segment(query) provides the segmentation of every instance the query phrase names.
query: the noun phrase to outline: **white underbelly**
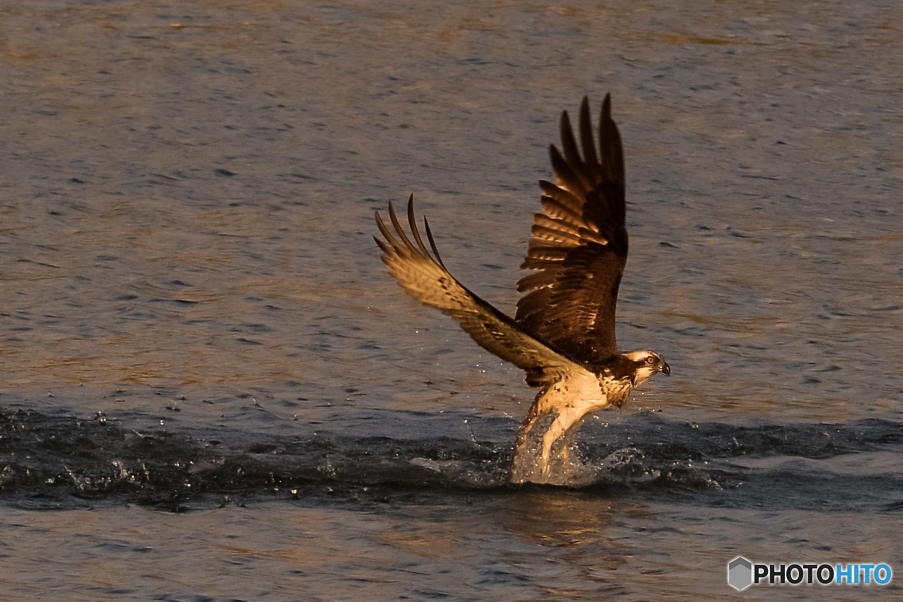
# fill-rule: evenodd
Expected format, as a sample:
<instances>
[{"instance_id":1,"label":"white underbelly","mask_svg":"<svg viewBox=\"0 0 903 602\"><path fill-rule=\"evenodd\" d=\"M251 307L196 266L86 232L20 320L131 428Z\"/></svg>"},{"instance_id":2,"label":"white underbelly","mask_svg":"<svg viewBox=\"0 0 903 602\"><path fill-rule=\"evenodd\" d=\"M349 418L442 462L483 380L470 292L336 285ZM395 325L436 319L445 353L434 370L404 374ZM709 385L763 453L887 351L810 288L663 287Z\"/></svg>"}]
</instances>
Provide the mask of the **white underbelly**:
<instances>
[{"instance_id":1,"label":"white underbelly","mask_svg":"<svg viewBox=\"0 0 903 602\"><path fill-rule=\"evenodd\" d=\"M610 405L606 395L598 379L593 375L577 375L563 380L548 388L545 392L537 401L539 413L575 413L580 415L605 408Z\"/></svg>"}]
</instances>

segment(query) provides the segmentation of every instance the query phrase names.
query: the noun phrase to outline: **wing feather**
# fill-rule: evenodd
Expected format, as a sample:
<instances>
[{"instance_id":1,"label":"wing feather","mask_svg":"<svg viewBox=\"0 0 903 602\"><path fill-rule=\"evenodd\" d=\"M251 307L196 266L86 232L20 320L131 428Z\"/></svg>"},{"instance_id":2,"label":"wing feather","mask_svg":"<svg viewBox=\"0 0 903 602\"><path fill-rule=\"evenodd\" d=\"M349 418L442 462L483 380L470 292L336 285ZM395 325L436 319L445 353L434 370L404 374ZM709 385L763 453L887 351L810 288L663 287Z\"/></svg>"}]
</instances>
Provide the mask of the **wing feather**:
<instances>
[{"instance_id":1,"label":"wing feather","mask_svg":"<svg viewBox=\"0 0 903 602\"><path fill-rule=\"evenodd\" d=\"M548 245L556 245L560 244L569 246L578 241L580 232L569 232L559 227L547 227L535 224L532 228L532 233L535 238L544 240Z\"/></svg>"},{"instance_id":2,"label":"wing feather","mask_svg":"<svg viewBox=\"0 0 903 602\"><path fill-rule=\"evenodd\" d=\"M519 301L515 321L528 332L584 365L592 365L616 353L615 314L618 290L627 255L628 239L625 224L624 167L621 137L611 114L610 96L606 95L600 113L597 148L594 138L588 100L584 97L579 110L579 132L575 137L567 112L563 112L560 123L561 152L554 145L550 147L550 158L555 182L540 181L542 213L536 214L526 257L521 267L540 271L523 277L518 284L518 290L526 294Z\"/></svg>"},{"instance_id":3,"label":"wing feather","mask_svg":"<svg viewBox=\"0 0 903 602\"><path fill-rule=\"evenodd\" d=\"M541 205L546 215L551 218L564 220L571 224L580 224L582 221L582 213L583 201L579 199L565 189L561 188L550 182L544 181L540 181L540 186L542 190L543 194L541 201Z\"/></svg>"},{"instance_id":4,"label":"wing feather","mask_svg":"<svg viewBox=\"0 0 903 602\"><path fill-rule=\"evenodd\" d=\"M408 202L408 220L411 236L407 236L390 203L389 208L390 228L377 212L375 217L377 226L383 238L373 237L382 252L381 258L388 268L390 273L410 296L453 317L476 342L491 352L527 371L527 382L534 386L546 385L559 381L565 374L587 371L534 336L527 333L510 318L460 284L445 267L439 255L428 222L424 218L424 228L431 250L426 247L416 223L412 195Z\"/></svg>"}]
</instances>

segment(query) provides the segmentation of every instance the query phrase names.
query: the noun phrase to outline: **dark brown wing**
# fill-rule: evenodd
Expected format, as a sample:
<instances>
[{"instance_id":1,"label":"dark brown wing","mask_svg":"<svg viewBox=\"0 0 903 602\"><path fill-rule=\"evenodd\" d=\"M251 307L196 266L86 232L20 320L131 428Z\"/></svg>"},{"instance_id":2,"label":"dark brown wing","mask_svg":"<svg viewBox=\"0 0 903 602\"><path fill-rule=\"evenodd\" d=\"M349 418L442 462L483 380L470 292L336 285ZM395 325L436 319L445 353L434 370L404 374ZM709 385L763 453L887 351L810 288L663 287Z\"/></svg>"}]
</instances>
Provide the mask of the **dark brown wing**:
<instances>
[{"instance_id":1,"label":"dark brown wing","mask_svg":"<svg viewBox=\"0 0 903 602\"><path fill-rule=\"evenodd\" d=\"M521 268L539 270L519 280L518 290L527 293L519 300L516 320L525 330L576 361L591 365L617 352L615 325L615 313L618 290L628 251L628 238L625 226L625 196L623 152L620 135L611 115L610 95L606 95L601 111L598 149L595 145L587 97L581 103L579 123L579 148L566 111L561 116L562 154L554 145L549 149L556 183L541 181L543 213L535 214L527 256Z\"/></svg>"},{"instance_id":2,"label":"dark brown wing","mask_svg":"<svg viewBox=\"0 0 903 602\"><path fill-rule=\"evenodd\" d=\"M426 248L416 224L411 196L408 205L408 221L413 240L406 234L390 204L389 211L391 230L376 213L377 225L384 239L374 238L382 253L381 259L388 267L391 274L410 296L453 317L474 340L489 351L527 371L527 382L534 386L546 385L559 381L563 375L586 370L522 330L514 321L461 285L446 269L437 251L428 223L424 220L425 231L432 253Z\"/></svg>"}]
</instances>

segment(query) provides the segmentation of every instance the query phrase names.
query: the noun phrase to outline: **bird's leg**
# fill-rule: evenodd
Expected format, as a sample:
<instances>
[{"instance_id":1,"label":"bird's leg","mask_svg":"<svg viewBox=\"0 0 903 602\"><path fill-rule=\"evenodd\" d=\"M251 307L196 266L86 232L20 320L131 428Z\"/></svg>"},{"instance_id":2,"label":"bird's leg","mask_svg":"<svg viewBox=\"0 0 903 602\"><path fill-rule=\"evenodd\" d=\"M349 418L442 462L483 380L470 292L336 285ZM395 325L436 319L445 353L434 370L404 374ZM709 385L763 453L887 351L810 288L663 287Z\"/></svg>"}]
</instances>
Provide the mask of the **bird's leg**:
<instances>
[{"instance_id":1,"label":"bird's leg","mask_svg":"<svg viewBox=\"0 0 903 602\"><path fill-rule=\"evenodd\" d=\"M571 464L571 445L569 444L577 430L581 427L585 420L587 414L583 414L574 418L570 425L561 436L559 440L562 443L561 448L558 453L562 464Z\"/></svg>"},{"instance_id":2,"label":"bird's leg","mask_svg":"<svg viewBox=\"0 0 903 602\"><path fill-rule=\"evenodd\" d=\"M582 414L569 407L561 412L553 421L543 436L543 443L541 457L541 469L544 477L548 476L550 469L550 460L552 448L556 442L560 440L581 418ZM569 454L568 450L563 450L562 455L564 459L568 458Z\"/></svg>"}]
</instances>

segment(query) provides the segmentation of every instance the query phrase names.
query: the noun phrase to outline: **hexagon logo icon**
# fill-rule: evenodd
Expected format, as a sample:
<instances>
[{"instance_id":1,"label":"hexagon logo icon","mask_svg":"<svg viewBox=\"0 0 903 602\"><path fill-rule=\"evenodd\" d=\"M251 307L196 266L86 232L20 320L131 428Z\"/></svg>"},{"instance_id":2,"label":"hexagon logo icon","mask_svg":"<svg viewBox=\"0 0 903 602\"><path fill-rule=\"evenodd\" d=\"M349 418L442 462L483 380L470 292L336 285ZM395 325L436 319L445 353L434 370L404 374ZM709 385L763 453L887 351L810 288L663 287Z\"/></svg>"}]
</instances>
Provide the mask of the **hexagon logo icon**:
<instances>
[{"instance_id":1,"label":"hexagon logo icon","mask_svg":"<svg viewBox=\"0 0 903 602\"><path fill-rule=\"evenodd\" d=\"M738 556L727 563L727 583L732 587L738 591L742 591L752 585L753 579L753 566L751 561L742 556Z\"/></svg>"}]
</instances>

